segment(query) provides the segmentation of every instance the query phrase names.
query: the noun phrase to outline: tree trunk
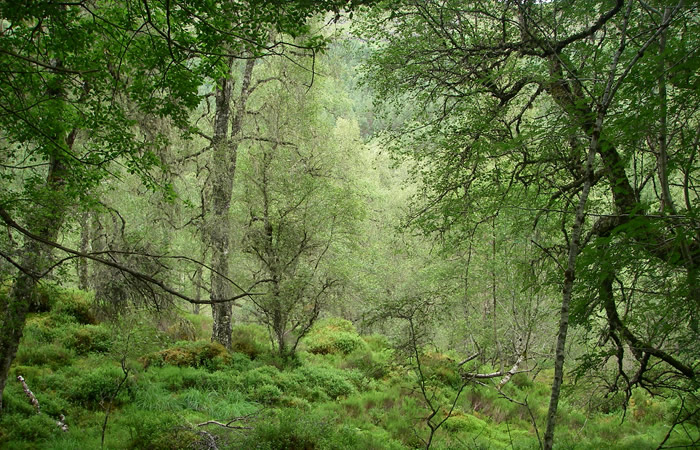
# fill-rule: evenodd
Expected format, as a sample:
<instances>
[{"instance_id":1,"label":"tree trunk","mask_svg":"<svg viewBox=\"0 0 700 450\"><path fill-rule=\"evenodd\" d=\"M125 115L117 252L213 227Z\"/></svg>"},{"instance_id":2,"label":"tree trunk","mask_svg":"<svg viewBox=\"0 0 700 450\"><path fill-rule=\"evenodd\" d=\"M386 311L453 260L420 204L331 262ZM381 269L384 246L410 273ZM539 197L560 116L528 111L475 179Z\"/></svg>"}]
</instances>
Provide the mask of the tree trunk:
<instances>
[{"instance_id":1,"label":"tree trunk","mask_svg":"<svg viewBox=\"0 0 700 450\"><path fill-rule=\"evenodd\" d=\"M90 252L91 230L91 214L86 211L81 214L80 221L80 251L84 253ZM83 290L89 290L89 282L88 261L81 258L77 260L78 267L77 265L79 288Z\"/></svg>"},{"instance_id":2,"label":"tree trunk","mask_svg":"<svg viewBox=\"0 0 700 450\"><path fill-rule=\"evenodd\" d=\"M229 279L229 260L231 223L229 217L229 211L232 194L240 132L247 99L250 93L250 83L255 59L249 59L245 65L240 95L234 117L230 120L233 81L227 77L221 79L215 93L216 110L215 115L214 132L212 140L213 156L211 167L211 216L204 232L212 251L211 299L217 301L233 298L231 283ZM231 348L232 308L231 301L212 304L213 325L212 341L220 343L227 348ZM233 124L229 135L229 121ZM233 67L232 59L228 64Z\"/></svg>"},{"instance_id":3,"label":"tree trunk","mask_svg":"<svg viewBox=\"0 0 700 450\"><path fill-rule=\"evenodd\" d=\"M17 275L8 296L0 302L0 371L0 413L2 409L2 394L22 336L25 319L31 305L35 287L43 270L45 270L51 254L51 248L43 245L27 237L22 249L21 265L22 269ZM65 168L59 158L53 157L50 162L45 188L51 199L42 210L37 211L28 219L28 225L34 229L37 235L48 240L55 241L66 214L66 204L62 198ZM61 139L69 149L72 145L74 132L66 139Z\"/></svg>"},{"instance_id":4,"label":"tree trunk","mask_svg":"<svg viewBox=\"0 0 700 450\"><path fill-rule=\"evenodd\" d=\"M602 129L603 116L601 113L596 122L596 127L591 140L586 163L586 177L576 210L571 239L569 245L567 267L565 271L560 318L555 354L555 372L552 384L552 389L547 417L546 429L544 439L544 450L552 450L556 417L563 376L563 369L565 357L565 347L568 330L570 305L575 277L576 262L579 250L585 216L585 208L592 184L593 178L593 164L598 150L600 134Z\"/></svg>"}]
</instances>

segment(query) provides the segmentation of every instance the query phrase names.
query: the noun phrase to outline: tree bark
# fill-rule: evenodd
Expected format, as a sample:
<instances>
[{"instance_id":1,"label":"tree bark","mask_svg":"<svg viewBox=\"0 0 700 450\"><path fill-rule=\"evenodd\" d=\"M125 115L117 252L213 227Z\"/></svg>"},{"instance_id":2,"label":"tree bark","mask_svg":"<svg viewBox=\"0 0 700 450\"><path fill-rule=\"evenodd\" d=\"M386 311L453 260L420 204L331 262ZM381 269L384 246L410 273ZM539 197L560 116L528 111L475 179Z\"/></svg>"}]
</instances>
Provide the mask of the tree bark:
<instances>
[{"instance_id":1,"label":"tree bark","mask_svg":"<svg viewBox=\"0 0 700 450\"><path fill-rule=\"evenodd\" d=\"M240 133L247 100L251 90L250 84L255 60L250 58L246 63L243 75L241 91L233 118L231 118L231 103L233 83L229 76L221 79L215 93L216 108L215 113L214 133L212 138L213 158L211 166L211 216L204 232L212 251L211 300L227 299L233 297L231 283L227 280L230 271L229 262L231 222L229 214L236 164ZM212 304L213 325L212 341L220 343L227 348L231 348L232 314L232 302ZM229 122L231 122L231 129L229 135ZM228 66L233 67L232 59Z\"/></svg>"},{"instance_id":2,"label":"tree bark","mask_svg":"<svg viewBox=\"0 0 700 450\"><path fill-rule=\"evenodd\" d=\"M91 213L86 211L81 214L80 221L80 251L84 253L90 253L91 229ZM80 257L77 261L77 267L79 288L83 290L88 290L90 286L89 283L89 278L88 261Z\"/></svg>"},{"instance_id":3,"label":"tree bark","mask_svg":"<svg viewBox=\"0 0 700 450\"><path fill-rule=\"evenodd\" d=\"M2 394L8 378L11 365L15 357L22 335L26 317L33 299L34 291L41 273L50 257L51 248L27 237L22 249L21 268L16 276L12 287L7 297L0 297L0 366L0 413L2 409ZM50 196L52 201L46 202L47 206L31 215L27 223L35 229L38 236L54 241L58 235L66 214L66 208L65 201L61 198L64 188L64 177L66 168L61 161L60 158L52 157L49 170L44 188ZM68 148L72 147L74 133L62 140Z\"/></svg>"}]
</instances>

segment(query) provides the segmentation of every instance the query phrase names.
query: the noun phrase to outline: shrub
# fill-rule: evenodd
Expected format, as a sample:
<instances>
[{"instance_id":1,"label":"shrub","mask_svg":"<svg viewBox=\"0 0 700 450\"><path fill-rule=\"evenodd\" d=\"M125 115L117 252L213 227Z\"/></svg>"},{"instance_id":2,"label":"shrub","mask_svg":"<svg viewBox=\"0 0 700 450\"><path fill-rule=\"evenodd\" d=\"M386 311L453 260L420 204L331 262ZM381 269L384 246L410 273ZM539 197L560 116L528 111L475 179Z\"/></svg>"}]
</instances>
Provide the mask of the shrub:
<instances>
[{"instance_id":1,"label":"shrub","mask_svg":"<svg viewBox=\"0 0 700 450\"><path fill-rule=\"evenodd\" d=\"M130 429L131 439L128 443L128 448L139 449L166 450L172 449L191 448L198 442L199 438L196 432L180 424L176 416L172 413L151 411L146 412L130 409L126 422L127 427Z\"/></svg>"},{"instance_id":2,"label":"shrub","mask_svg":"<svg viewBox=\"0 0 700 450\"><path fill-rule=\"evenodd\" d=\"M173 321L165 330L165 334L170 338L177 341L185 341L183 340L192 341L197 340L197 331L193 323L188 318L177 317Z\"/></svg>"},{"instance_id":3,"label":"shrub","mask_svg":"<svg viewBox=\"0 0 700 450\"><path fill-rule=\"evenodd\" d=\"M143 363L147 367L150 365L161 366L166 365L197 367L217 368L230 363L230 354L221 344L204 341L196 341L192 342L184 341L180 341L175 344L175 346L168 349L153 353L142 358Z\"/></svg>"},{"instance_id":4,"label":"shrub","mask_svg":"<svg viewBox=\"0 0 700 450\"><path fill-rule=\"evenodd\" d=\"M14 414L10 414L3 412L2 420L0 420L0 428L8 431L6 438L13 441L20 442L34 442L47 440L61 433L55 423L55 420L45 414L33 414L26 416ZM25 448L37 448L34 446L28 446Z\"/></svg>"},{"instance_id":5,"label":"shrub","mask_svg":"<svg viewBox=\"0 0 700 450\"><path fill-rule=\"evenodd\" d=\"M75 356L74 352L56 343L47 344L25 345L23 344L19 346L14 363L18 365L39 366L48 366L55 370L59 368L67 366L72 363Z\"/></svg>"},{"instance_id":6,"label":"shrub","mask_svg":"<svg viewBox=\"0 0 700 450\"><path fill-rule=\"evenodd\" d=\"M244 325L239 325L233 328L232 333L232 340L231 349L236 352L242 353L254 359L269 351L270 346L268 333L264 327L254 324L248 324Z\"/></svg>"},{"instance_id":7,"label":"shrub","mask_svg":"<svg viewBox=\"0 0 700 450\"><path fill-rule=\"evenodd\" d=\"M256 389L253 393L252 398L256 401L263 404L269 405L277 403L282 397L282 393L280 389L275 385L265 384Z\"/></svg>"},{"instance_id":8,"label":"shrub","mask_svg":"<svg viewBox=\"0 0 700 450\"><path fill-rule=\"evenodd\" d=\"M53 307L58 299L61 295L60 289L54 285L44 283L40 283L36 285L32 295L30 308L30 312L35 312L40 313L49 312Z\"/></svg>"},{"instance_id":9,"label":"shrub","mask_svg":"<svg viewBox=\"0 0 700 450\"><path fill-rule=\"evenodd\" d=\"M393 356L393 351L388 349L375 352L365 349L358 349L348 355L343 361L341 367L351 369L356 369L360 371L369 378L380 379L388 375L391 367L391 360Z\"/></svg>"},{"instance_id":10,"label":"shrub","mask_svg":"<svg viewBox=\"0 0 700 450\"><path fill-rule=\"evenodd\" d=\"M93 370L84 371L76 378L69 378L65 380L67 393L71 400L88 408L94 408L98 406L103 402L112 398L116 392L120 382L123 378L124 374L120 367L110 365L99 367ZM124 386L120 394L124 394L128 388Z\"/></svg>"},{"instance_id":11,"label":"shrub","mask_svg":"<svg viewBox=\"0 0 700 450\"><path fill-rule=\"evenodd\" d=\"M213 319L209 316L203 314L199 314L185 313L183 316L191 323L195 332L196 339L205 339L211 336L212 327Z\"/></svg>"},{"instance_id":12,"label":"shrub","mask_svg":"<svg viewBox=\"0 0 700 450\"><path fill-rule=\"evenodd\" d=\"M304 384L310 388L319 388L332 399L336 399L341 396L346 396L357 391L355 387L348 379L347 372L340 370L321 366L319 367L304 367L298 370L296 374L301 384Z\"/></svg>"},{"instance_id":13,"label":"shrub","mask_svg":"<svg viewBox=\"0 0 700 450\"><path fill-rule=\"evenodd\" d=\"M98 322L93 310L93 303L88 294L81 291L66 292L66 291L56 301L51 311L52 316L60 321L60 319L71 321L76 321L82 324L95 324Z\"/></svg>"},{"instance_id":14,"label":"shrub","mask_svg":"<svg viewBox=\"0 0 700 450\"><path fill-rule=\"evenodd\" d=\"M50 343L57 337L58 333L57 328L50 317L44 314L36 314L27 318L23 332L23 336L24 342L32 341L42 343Z\"/></svg>"},{"instance_id":15,"label":"shrub","mask_svg":"<svg viewBox=\"0 0 700 450\"><path fill-rule=\"evenodd\" d=\"M112 337L110 332L106 327L99 325L86 325L78 328L72 333L67 336L65 340L65 345L69 348L73 348L79 354L84 354L92 352L104 353L110 350L112 343Z\"/></svg>"},{"instance_id":16,"label":"shrub","mask_svg":"<svg viewBox=\"0 0 700 450\"><path fill-rule=\"evenodd\" d=\"M332 428L327 417L318 412L306 412L290 409L285 409L277 416L261 422L255 429L241 444L240 448L273 449L306 449L329 448L324 443L331 434Z\"/></svg>"},{"instance_id":17,"label":"shrub","mask_svg":"<svg viewBox=\"0 0 700 450\"><path fill-rule=\"evenodd\" d=\"M426 352L421 358L423 372L426 377L433 377L443 383L450 385L457 385L461 383L462 379L458 372L456 363L448 356L444 354L436 352Z\"/></svg>"},{"instance_id":18,"label":"shrub","mask_svg":"<svg viewBox=\"0 0 700 450\"><path fill-rule=\"evenodd\" d=\"M246 389L251 390L257 389L259 387L265 385L276 385L280 380L280 373L278 369L272 366L262 366L244 373L240 377L240 381Z\"/></svg>"},{"instance_id":19,"label":"shrub","mask_svg":"<svg viewBox=\"0 0 700 450\"><path fill-rule=\"evenodd\" d=\"M320 354L333 354L337 353L348 354L358 349L367 349L367 344L357 333L353 324L349 321L337 318L322 320L310 331L305 340L308 349L311 353Z\"/></svg>"}]
</instances>

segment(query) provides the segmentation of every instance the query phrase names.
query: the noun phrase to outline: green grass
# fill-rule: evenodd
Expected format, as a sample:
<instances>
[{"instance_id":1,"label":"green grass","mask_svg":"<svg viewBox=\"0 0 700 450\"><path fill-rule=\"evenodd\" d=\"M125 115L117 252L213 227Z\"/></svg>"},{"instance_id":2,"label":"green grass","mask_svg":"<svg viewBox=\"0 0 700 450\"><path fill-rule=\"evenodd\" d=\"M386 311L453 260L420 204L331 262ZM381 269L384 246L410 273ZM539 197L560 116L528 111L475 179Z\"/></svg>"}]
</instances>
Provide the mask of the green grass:
<instances>
[{"instance_id":1,"label":"green grass","mask_svg":"<svg viewBox=\"0 0 700 450\"><path fill-rule=\"evenodd\" d=\"M203 445L203 439L215 439L220 448L398 449L423 447L429 431L425 421L429 411L416 383L415 371L395 354L384 337L376 335L361 339L349 322L335 319L321 323L302 351L295 366L278 368L266 362L275 362L259 327L251 325L236 327L237 352L231 353L204 340L174 342L166 335L153 334L153 324L144 319L127 329L94 322L89 299L73 290L62 297L43 301L54 308L31 315L3 397L4 410L0 420L0 447L14 449L53 449L100 448L105 411L112 408L105 434L106 449L150 448L164 449ZM586 409L585 390L572 389L561 403L555 446L561 449L654 449L665 435L677 404L670 400L651 397L641 392L634 394L623 423L621 410L605 413ZM464 390L453 412L434 437L433 449L539 449L528 409L503 398L495 389L473 384ZM458 384L450 359L440 352L426 355L424 367L432 400L442 407L436 418L445 418ZM527 374L517 374L503 390L509 397L528 402L542 434L552 373L543 370L533 381ZM36 414L15 377L22 374L41 404L42 414ZM226 422L237 417L247 419L234 423L245 428L231 431L212 424L197 426L208 421ZM690 444L687 433L673 432L668 446ZM60 414L65 415L70 431L62 433L54 423ZM125 336L145 336L140 346L124 346ZM120 362L125 355L129 376L117 394L117 388L124 375ZM209 322L187 316L199 331ZM698 429L692 424L685 426L690 436L697 436Z\"/></svg>"}]
</instances>

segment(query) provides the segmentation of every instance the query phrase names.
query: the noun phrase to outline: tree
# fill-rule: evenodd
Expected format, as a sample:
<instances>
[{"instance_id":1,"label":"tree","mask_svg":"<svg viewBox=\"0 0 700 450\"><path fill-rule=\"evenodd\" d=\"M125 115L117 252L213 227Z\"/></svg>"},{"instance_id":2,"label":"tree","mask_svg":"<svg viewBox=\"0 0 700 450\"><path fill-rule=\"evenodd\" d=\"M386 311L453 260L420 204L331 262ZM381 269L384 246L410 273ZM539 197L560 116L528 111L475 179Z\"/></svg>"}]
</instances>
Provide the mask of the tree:
<instances>
[{"instance_id":1,"label":"tree","mask_svg":"<svg viewBox=\"0 0 700 450\"><path fill-rule=\"evenodd\" d=\"M266 79L274 80L258 100L254 122L256 131L247 151L247 166L243 207L247 212L247 223L244 227L243 248L251 257L248 263L252 284L266 295L251 297L258 319L270 329L280 358L293 356L299 342L311 328L327 301L340 286L342 277L334 273L332 261L336 258L339 246L352 234L353 222L359 214L353 183L342 171L340 144L326 140L333 132L331 121L336 118L323 116L324 99L318 97L319 89L308 90L300 81L305 74L287 63L269 60L266 65Z\"/></svg>"},{"instance_id":2,"label":"tree","mask_svg":"<svg viewBox=\"0 0 700 450\"><path fill-rule=\"evenodd\" d=\"M188 123L189 112L201 102L199 90L209 73L221 73L225 79L228 58L240 57L240 47L258 55L282 52L284 41L268 42L269 32L299 34L306 29L305 20L315 13L343 8L348 1L298 2L210 2L192 5L181 2L81 2L66 4L44 1L19 4L9 1L0 2L0 63L3 67L0 89L0 142L3 147L0 217L17 234L2 238L2 256L5 261L3 277L13 285L0 304L0 321L3 331L0 341L0 393L17 349L34 286L53 266L50 249L57 247L71 255L60 263L75 257L87 257L126 272L171 293L178 293L156 278L102 258L65 247L56 242L74 205L86 202L90 188L113 176L113 171L122 169L139 175L147 186L157 187L150 170L159 163L153 150L162 143L162 135L154 142L143 138L134 127L135 113L163 117L188 133L194 131ZM296 46L314 51L323 41L313 39ZM218 298L206 303L231 300Z\"/></svg>"},{"instance_id":3,"label":"tree","mask_svg":"<svg viewBox=\"0 0 700 450\"><path fill-rule=\"evenodd\" d=\"M696 377L697 345L686 345L697 340L698 258L700 246L697 223L696 176L691 168L697 159L697 83L696 74L697 5L662 2L586 2L398 1L384 4L389 12L372 15L362 29L382 42L368 65L368 80L384 100L419 102L418 126L403 127L396 149L417 161L416 175L422 176L424 188L419 223L426 231L459 230L495 213L531 218L534 227L560 223L564 241L543 247L563 277L555 376L544 446L552 447L555 415L562 378L570 307L575 308L575 323L595 327L618 361L619 374L612 387L629 393L635 385L650 389L668 384L663 373L670 373L677 389ZM641 325L640 319L651 312L658 318L649 329ZM590 317L602 311L606 326L597 328ZM631 245L636 259L618 257ZM622 360L636 367L629 376ZM620 304L626 305L624 318L617 312ZM641 262L654 270L640 273ZM673 293L662 301L660 291ZM628 348L633 358L625 357Z\"/></svg>"}]
</instances>

